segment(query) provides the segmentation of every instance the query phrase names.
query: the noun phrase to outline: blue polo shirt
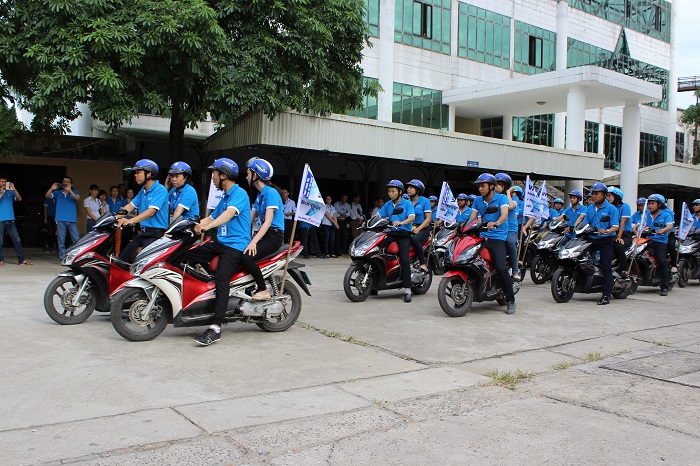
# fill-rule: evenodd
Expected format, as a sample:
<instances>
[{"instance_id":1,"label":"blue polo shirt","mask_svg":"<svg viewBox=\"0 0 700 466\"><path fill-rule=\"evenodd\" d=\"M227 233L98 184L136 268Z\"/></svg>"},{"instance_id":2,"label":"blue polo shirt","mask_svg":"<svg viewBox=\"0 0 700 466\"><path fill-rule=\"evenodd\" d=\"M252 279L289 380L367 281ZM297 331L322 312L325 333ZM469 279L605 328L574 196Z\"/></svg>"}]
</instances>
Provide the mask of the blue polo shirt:
<instances>
[{"instance_id":1,"label":"blue polo shirt","mask_svg":"<svg viewBox=\"0 0 700 466\"><path fill-rule=\"evenodd\" d=\"M627 203L623 203L617 207L618 211L619 221L621 222L624 217L628 219L626 223L623 231L629 233L633 232L632 226L631 215L631 208Z\"/></svg>"},{"instance_id":2,"label":"blue polo shirt","mask_svg":"<svg viewBox=\"0 0 700 466\"><path fill-rule=\"evenodd\" d=\"M379 216L384 217L389 217L391 222L398 221L404 221L411 215L415 215L415 210L413 204L409 201L401 197L395 205L393 201L386 202L378 212ZM410 223L396 227L390 226L391 230L396 231L404 230L410 232L412 228ZM391 214L395 208L402 208L404 209L402 213L395 215L391 215Z\"/></svg>"},{"instance_id":3,"label":"blue polo shirt","mask_svg":"<svg viewBox=\"0 0 700 466\"><path fill-rule=\"evenodd\" d=\"M168 193L166 188L156 180L149 189L143 187L130 203L135 206L140 214L151 208L158 210L154 215L145 220L139 222L142 227L166 229L168 225Z\"/></svg>"},{"instance_id":4,"label":"blue polo shirt","mask_svg":"<svg viewBox=\"0 0 700 466\"><path fill-rule=\"evenodd\" d=\"M464 212L459 213L459 209L457 212L457 215L455 219L456 222L461 223L468 220L470 217L473 210L471 207L465 206L465 208Z\"/></svg>"},{"instance_id":5,"label":"blue polo shirt","mask_svg":"<svg viewBox=\"0 0 700 466\"><path fill-rule=\"evenodd\" d=\"M437 205L435 208L431 209L431 220L432 222L436 222L438 220L436 216L437 214Z\"/></svg>"},{"instance_id":6,"label":"blue polo shirt","mask_svg":"<svg viewBox=\"0 0 700 466\"><path fill-rule=\"evenodd\" d=\"M637 225L641 223L642 217L642 213L638 211L633 212L630 219L630 223L633 225Z\"/></svg>"},{"instance_id":7,"label":"blue polo shirt","mask_svg":"<svg viewBox=\"0 0 700 466\"><path fill-rule=\"evenodd\" d=\"M513 199L516 200L517 206L515 210L516 211L517 221L517 225L522 225L523 223L524 201L516 197L516 198Z\"/></svg>"},{"instance_id":8,"label":"blue polo shirt","mask_svg":"<svg viewBox=\"0 0 700 466\"><path fill-rule=\"evenodd\" d=\"M75 223L77 219L76 201L70 193L66 193L61 189L52 192L51 194L56 201L56 209L55 220L58 221ZM78 197L80 193L76 190L72 190Z\"/></svg>"},{"instance_id":9,"label":"blue polo shirt","mask_svg":"<svg viewBox=\"0 0 700 466\"><path fill-rule=\"evenodd\" d=\"M664 228L669 224L674 225L674 220L673 215L669 209L662 209L654 219L650 211L646 211L645 222L646 226L655 230L659 230ZM669 232L661 234L656 234L650 237L651 242L668 243L668 238Z\"/></svg>"},{"instance_id":10,"label":"blue polo shirt","mask_svg":"<svg viewBox=\"0 0 700 466\"><path fill-rule=\"evenodd\" d=\"M241 188L238 184L234 184L222 197L211 215L212 220L218 218L222 213L228 209L234 209L236 213L229 221L224 224L219 226L217 232L217 239L223 245L243 252L250 243L252 238L251 233L251 222L249 198L247 192Z\"/></svg>"},{"instance_id":11,"label":"blue polo shirt","mask_svg":"<svg viewBox=\"0 0 700 466\"><path fill-rule=\"evenodd\" d=\"M47 217L55 217L56 213L56 200L52 198L52 199L45 198L43 204L47 206L47 208L46 213Z\"/></svg>"},{"instance_id":12,"label":"blue polo shirt","mask_svg":"<svg viewBox=\"0 0 700 466\"><path fill-rule=\"evenodd\" d=\"M106 202L112 214L115 214L127 204L127 201L119 196L117 196L116 201L112 200L111 196L107 198Z\"/></svg>"},{"instance_id":13,"label":"blue polo shirt","mask_svg":"<svg viewBox=\"0 0 700 466\"><path fill-rule=\"evenodd\" d=\"M283 231L284 229L284 218L283 205L280 193L276 189L266 185L260 192L257 197L252 210L256 212L261 221L261 225L264 223L268 209L274 209L271 227Z\"/></svg>"},{"instance_id":14,"label":"blue polo shirt","mask_svg":"<svg viewBox=\"0 0 700 466\"><path fill-rule=\"evenodd\" d=\"M13 203L16 199L15 191L6 190L4 194L0 200L0 221L15 221L14 211L14 207Z\"/></svg>"},{"instance_id":15,"label":"blue polo shirt","mask_svg":"<svg viewBox=\"0 0 700 466\"><path fill-rule=\"evenodd\" d=\"M599 209L595 204L589 205L586 210L586 215L583 221L594 227L596 230L603 229L607 230L614 226L619 226L619 215L616 207L611 204L605 199ZM616 236L617 233L608 233L604 235L594 234L596 235L591 235L591 239L597 239ZM609 216L610 217L609 221L604 222L600 219L605 216Z\"/></svg>"},{"instance_id":16,"label":"blue polo shirt","mask_svg":"<svg viewBox=\"0 0 700 466\"><path fill-rule=\"evenodd\" d=\"M193 219L200 214L198 197L194 188L190 184L186 184L179 188L172 188L169 193L168 199L172 213L181 205L184 209L182 216L186 219Z\"/></svg>"},{"instance_id":17,"label":"blue polo shirt","mask_svg":"<svg viewBox=\"0 0 700 466\"><path fill-rule=\"evenodd\" d=\"M518 223L517 218L518 220L517 209L518 209L517 204L517 196L515 199L511 199L516 203L516 208L509 210L507 222L508 224L508 232L516 232L517 234L518 228ZM507 202L507 195L506 200Z\"/></svg>"},{"instance_id":18,"label":"blue polo shirt","mask_svg":"<svg viewBox=\"0 0 700 466\"><path fill-rule=\"evenodd\" d=\"M501 206L508 206L507 195L495 193L490 202L486 203L482 196L478 196L474 202L473 209L477 211L483 222L497 222L501 215ZM489 239L505 241L507 239L508 229L508 223L504 221L504 223L490 230L480 233L481 237L489 238ZM488 214L485 213L486 209L491 206L495 206L498 210L496 212Z\"/></svg>"},{"instance_id":19,"label":"blue polo shirt","mask_svg":"<svg viewBox=\"0 0 700 466\"><path fill-rule=\"evenodd\" d=\"M567 216L568 220L567 221L568 226L572 228L574 227L579 216L586 211L586 208L579 203L576 209L573 208L573 206L570 206L563 211L562 213Z\"/></svg>"},{"instance_id":20,"label":"blue polo shirt","mask_svg":"<svg viewBox=\"0 0 700 466\"><path fill-rule=\"evenodd\" d=\"M413 224L418 225L422 224L425 219L425 212L432 212L429 199L423 196L419 196L414 206L414 210L415 218Z\"/></svg>"},{"instance_id":21,"label":"blue polo shirt","mask_svg":"<svg viewBox=\"0 0 700 466\"><path fill-rule=\"evenodd\" d=\"M693 226L696 228L700 228L700 216L698 216L694 215L693 217L694 221Z\"/></svg>"}]
</instances>

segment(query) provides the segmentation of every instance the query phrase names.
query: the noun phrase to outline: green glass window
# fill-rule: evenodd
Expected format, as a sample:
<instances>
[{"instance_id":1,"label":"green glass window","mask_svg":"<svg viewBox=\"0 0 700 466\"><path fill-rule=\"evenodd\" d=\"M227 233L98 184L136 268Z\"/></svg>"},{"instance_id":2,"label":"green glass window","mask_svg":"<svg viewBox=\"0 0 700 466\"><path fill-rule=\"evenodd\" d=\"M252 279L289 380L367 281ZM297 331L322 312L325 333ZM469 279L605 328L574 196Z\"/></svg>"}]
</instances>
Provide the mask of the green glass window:
<instances>
[{"instance_id":1,"label":"green glass window","mask_svg":"<svg viewBox=\"0 0 700 466\"><path fill-rule=\"evenodd\" d=\"M607 20L666 42L670 42L671 14L672 4L665 0L569 0L569 5L575 8Z\"/></svg>"},{"instance_id":2,"label":"green glass window","mask_svg":"<svg viewBox=\"0 0 700 466\"><path fill-rule=\"evenodd\" d=\"M667 138L662 136L646 133L640 133L640 140L639 163L640 168L665 162L666 156L666 150Z\"/></svg>"},{"instance_id":3,"label":"green glass window","mask_svg":"<svg viewBox=\"0 0 700 466\"><path fill-rule=\"evenodd\" d=\"M552 71L556 69L556 33L546 30L519 21L515 21L515 28L514 71L526 74L536 74L548 71Z\"/></svg>"},{"instance_id":4,"label":"green glass window","mask_svg":"<svg viewBox=\"0 0 700 466\"><path fill-rule=\"evenodd\" d=\"M448 124L448 106L442 104L442 95L441 91L429 89L394 82L393 93L392 121L398 123L409 124L424 127L447 130Z\"/></svg>"},{"instance_id":5,"label":"green glass window","mask_svg":"<svg viewBox=\"0 0 700 466\"><path fill-rule=\"evenodd\" d=\"M599 124L594 122L589 121L585 121L584 151L591 153L597 153L599 144Z\"/></svg>"},{"instance_id":6,"label":"green glass window","mask_svg":"<svg viewBox=\"0 0 700 466\"><path fill-rule=\"evenodd\" d=\"M675 157L675 161L681 163L685 162L685 132L676 132L676 140Z\"/></svg>"},{"instance_id":7,"label":"green glass window","mask_svg":"<svg viewBox=\"0 0 700 466\"><path fill-rule=\"evenodd\" d=\"M365 4L365 19L367 23L371 36L379 38L379 24L380 0L364 0Z\"/></svg>"},{"instance_id":8,"label":"green glass window","mask_svg":"<svg viewBox=\"0 0 700 466\"><path fill-rule=\"evenodd\" d=\"M362 107L351 110L347 114L351 116L355 116L367 118L376 120L378 116L378 108L377 97L368 94L363 96L363 102ZM368 81L376 82L379 81L375 78L363 77L363 81L367 82Z\"/></svg>"},{"instance_id":9,"label":"green glass window","mask_svg":"<svg viewBox=\"0 0 700 466\"><path fill-rule=\"evenodd\" d=\"M604 157L605 155L604 165L605 169L620 170L622 143L622 129L623 128L611 125L605 125L604 140Z\"/></svg>"},{"instance_id":10,"label":"green glass window","mask_svg":"<svg viewBox=\"0 0 700 466\"><path fill-rule=\"evenodd\" d=\"M554 135L554 114L545 114L523 117L515 117L513 120L513 140L522 142L553 147Z\"/></svg>"},{"instance_id":11,"label":"green glass window","mask_svg":"<svg viewBox=\"0 0 700 466\"><path fill-rule=\"evenodd\" d=\"M510 68L510 52L511 18L499 14L460 2L459 6L458 47L458 56L472 60L508 69Z\"/></svg>"},{"instance_id":12,"label":"green glass window","mask_svg":"<svg viewBox=\"0 0 700 466\"><path fill-rule=\"evenodd\" d=\"M450 34L451 23L450 14L451 0L396 0L395 19L395 42L410 45L450 55Z\"/></svg>"}]
</instances>

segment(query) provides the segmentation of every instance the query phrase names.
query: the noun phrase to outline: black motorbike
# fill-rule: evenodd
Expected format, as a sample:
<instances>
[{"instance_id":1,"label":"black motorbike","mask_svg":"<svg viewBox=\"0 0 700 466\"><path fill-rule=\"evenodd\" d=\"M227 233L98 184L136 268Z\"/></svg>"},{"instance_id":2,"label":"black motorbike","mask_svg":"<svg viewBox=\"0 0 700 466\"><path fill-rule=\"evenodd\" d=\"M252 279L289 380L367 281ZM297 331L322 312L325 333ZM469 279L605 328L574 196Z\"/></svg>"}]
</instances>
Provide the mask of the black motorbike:
<instances>
[{"instance_id":1,"label":"black motorbike","mask_svg":"<svg viewBox=\"0 0 700 466\"><path fill-rule=\"evenodd\" d=\"M568 240L564 233L568 226L567 219L563 219L558 221L554 221L545 228L547 232L537 244L535 254L530 264L530 277L534 284L541 284L545 283L551 279L554 272L557 268L558 255L561 248Z\"/></svg>"},{"instance_id":2,"label":"black motorbike","mask_svg":"<svg viewBox=\"0 0 700 466\"><path fill-rule=\"evenodd\" d=\"M700 279L700 228L693 227L680 245L679 250L679 256L678 273L679 277L678 282L679 287L686 287L690 279Z\"/></svg>"},{"instance_id":3,"label":"black motorbike","mask_svg":"<svg viewBox=\"0 0 700 466\"><path fill-rule=\"evenodd\" d=\"M429 265L434 275L443 275L445 272L445 256L448 250L449 245L457 237L457 228L460 223L451 223L445 222L442 228L436 231L432 243L431 247Z\"/></svg>"},{"instance_id":4,"label":"black motorbike","mask_svg":"<svg viewBox=\"0 0 700 466\"><path fill-rule=\"evenodd\" d=\"M575 229L576 237L570 240L560 251L558 257L558 267L552 276L551 291L553 298L560 303L566 303L573 297L574 293L591 293L602 292L603 280L603 275L598 254L591 251L592 241L590 237L598 232L598 228L582 223ZM633 289L633 280L629 278L624 278L620 275L621 270L613 267L613 283L612 296L618 299L627 298ZM607 221L603 216L602 222Z\"/></svg>"}]
</instances>

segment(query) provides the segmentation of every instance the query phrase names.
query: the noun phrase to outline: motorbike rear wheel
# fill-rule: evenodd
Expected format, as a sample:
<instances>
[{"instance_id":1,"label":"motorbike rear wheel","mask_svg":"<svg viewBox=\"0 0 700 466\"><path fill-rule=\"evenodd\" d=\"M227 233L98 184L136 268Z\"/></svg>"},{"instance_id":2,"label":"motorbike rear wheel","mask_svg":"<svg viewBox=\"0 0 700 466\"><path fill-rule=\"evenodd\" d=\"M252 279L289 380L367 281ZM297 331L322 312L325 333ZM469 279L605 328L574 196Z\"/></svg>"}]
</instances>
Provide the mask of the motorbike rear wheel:
<instances>
[{"instance_id":1,"label":"motorbike rear wheel","mask_svg":"<svg viewBox=\"0 0 700 466\"><path fill-rule=\"evenodd\" d=\"M144 320L139 313L149 304L150 300L143 288L124 288L115 295L111 309L111 319L113 326L119 335L130 341L149 341L160 335L167 326L170 307L167 297L161 294L156 298L156 302L149 314Z\"/></svg>"},{"instance_id":2,"label":"motorbike rear wheel","mask_svg":"<svg viewBox=\"0 0 700 466\"><path fill-rule=\"evenodd\" d=\"M361 302L367 299L372 289L373 281L372 276L367 276L367 270L370 265L364 264L352 264L346 271L343 281L344 292L349 299L354 302ZM361 283L366 279L366 283Z\"/></svg>"},{"instance_id":3,"label":"motorbike rear wheel","mask_svg":"<svg viewBox=\"0 0 700 466\"><path fill-rule=\"evenodd\" d=\"M530 275L532 282L538 285L546 283L551 277L551 268L546 259L542 256L538 254L532 259L530 271Z\"/></svg>"},{"instance_id":4,"label":"motorbike rear wheel","mask_svg":"<svg viewBox=\"0 0 700 466\"><path fill-rule=\"evenodd\" d=\"M88 283L76 307L72 305L72 299L79 290L80 286L75 277L63 276L57 276L47 287L44 297L44 303L45 309L49 317L56 322L63 325L70 325L79 324L85 321L93 312L97 304L98 297L96 295L97 291L96 287Z\"/></svg>"},{"instance_id":5,"label":"motorbike rear wheel","mask_svg":"<svg viewBox=\"0 0 700 466\"><path fill-rule=\"evenodd\" d=\"M685 288L689 282L690 276L690 271L688 262L685 260L680 260L678 266L678 286L681 288Z\"/></svg>"},{"instance_id":6,"label":"motorbike rear wheel","mask_svg":"<svg viewBox=\"0 0 700 466\"><path fill-rule=\"evenodd\" d=\"M625 288L621 289L616 289L614 286L612 292L612 296L617 299L626 299L632 292L633 286L633 282L630 282L626 284Z\"/></svg>"},{"instance_id":7,"label":"motorbike rear wheel","mask_svg":"<svg viewBox=\"0 0 700 466\"><path fill-rule=\"evenodd\" d=\"M575 288L574 276L574 272L567 268L560 267L553 273L551 284L551 292L554 299L559 303L566 303L573 297Z\"/></svg>"},{"instance_id":8,"label":"motorbike rear wheel","mask_svg":"<svg viewBox=\"0 0 700 466\"><path fill-rule=\"evenodd\" d=\"M458 276L444 277L441 281L438 288L438 301L443 311L448 315L452 317L460 317L465 315L470 309L473 303L474 295L472 285Z\"/></svg>"},{"instance_id":9,"label":"motorbike rear wheel","mask_svg":"<svg viewBox=\"0 0 700 466\"><path fill-rule=\"evenodd\" d=\"M285 304L285 311L280 314L277 322L269 322L269 321L256 324L258 327L267 332L281 332L286 330L292 326L297 320L300 314L302 306L302 300L301 295L296 286L291 281L287 280L284 287L283 295L288 296L289 300L283 301Z\"/></svg>"},{"instance_id":10,"label":"motorbike rear wheel","mask_svg":"<svg viewBox=\"0 0 700 466\"><path fill-rule=\"evenodd\" d=\"M429 269L423 282L422 286L412 286L412 292L417 295L422 295L427 293L432 283L433 275L433 271Z\"/></svg>"}]
</instances>

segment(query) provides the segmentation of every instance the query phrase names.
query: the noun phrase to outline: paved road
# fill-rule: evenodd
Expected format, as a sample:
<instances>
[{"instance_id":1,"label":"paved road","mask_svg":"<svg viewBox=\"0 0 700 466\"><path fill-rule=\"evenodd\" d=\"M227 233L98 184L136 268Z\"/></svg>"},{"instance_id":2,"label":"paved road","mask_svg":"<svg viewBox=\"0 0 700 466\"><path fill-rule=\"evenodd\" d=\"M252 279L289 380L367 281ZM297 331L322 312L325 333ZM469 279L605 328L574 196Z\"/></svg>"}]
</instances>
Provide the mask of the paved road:
<instances>
[{"instance_id":1,"label":"paved road","mask_svg":"<svg viewBox=\"0 0 700 466\"><path fill-rule=\"evenodd\" d=\"M355 305L344 296L341 281L348 259L310 260L306 268L313 282L311 298L305 296L300 322L285 333L267 334L250 324L227 325L221 341L210 347L197 347L192 340L202 329L168 329L154 341L134 344L118 337L105 314L96 313L81 326L58 326L45 315L42 303L44 287L61 268L54 257L34 253L34 267L17 267L9 259L0 272L2 378L0 387L0 464L72 463L109 465L122 464L496 464L697 464L700 457L700 344L699 283L673 290L666 299L650 288L605 307L596 306L597 296L577 295L568 306L554 303L547 287L526 283L518 296L518 314L508 317L497 304L476 304L473 312L462 318L449 318L439 309L436 296L437 280L429 293L405 305L399 292L386 292Z\"/></svg>"}]
</instances>

